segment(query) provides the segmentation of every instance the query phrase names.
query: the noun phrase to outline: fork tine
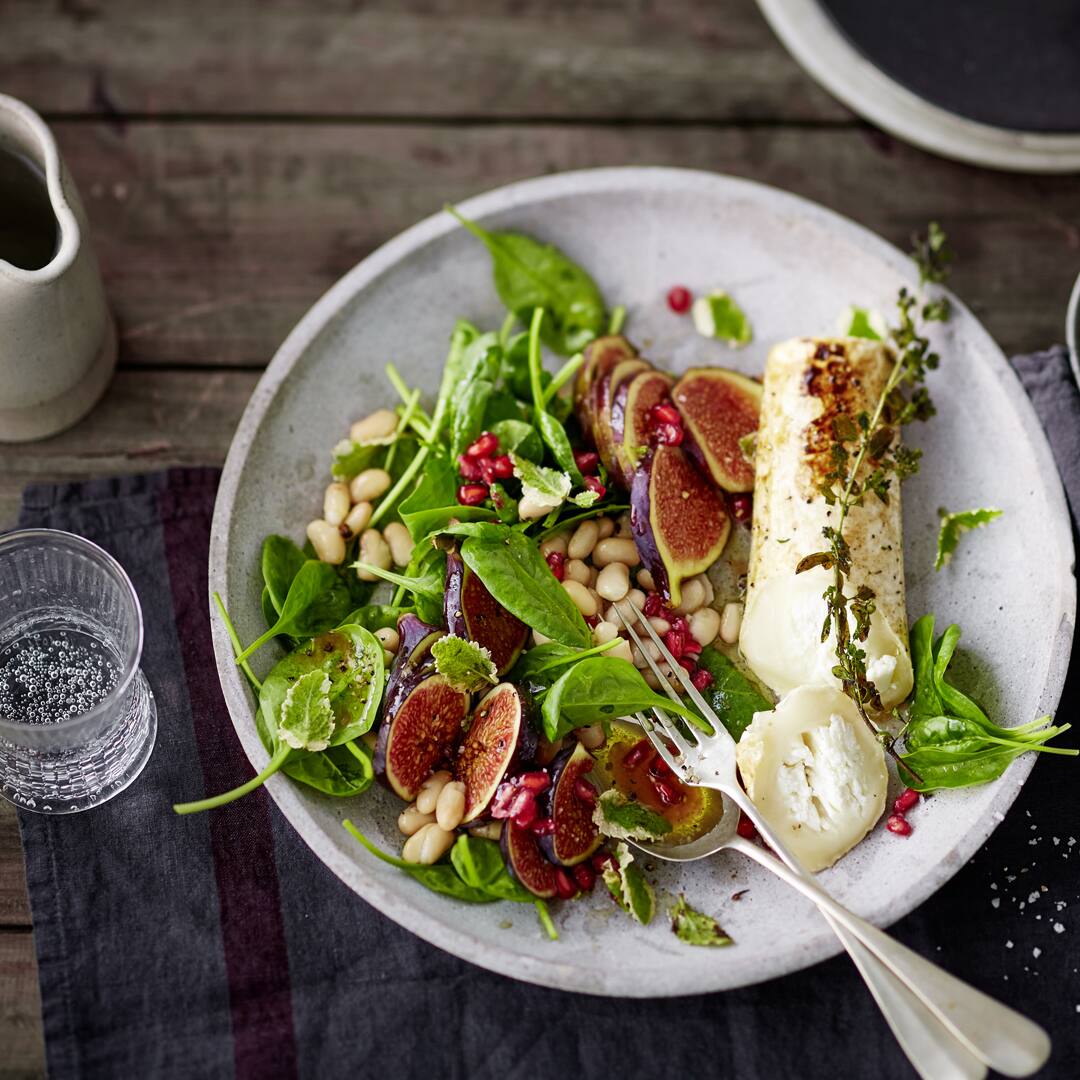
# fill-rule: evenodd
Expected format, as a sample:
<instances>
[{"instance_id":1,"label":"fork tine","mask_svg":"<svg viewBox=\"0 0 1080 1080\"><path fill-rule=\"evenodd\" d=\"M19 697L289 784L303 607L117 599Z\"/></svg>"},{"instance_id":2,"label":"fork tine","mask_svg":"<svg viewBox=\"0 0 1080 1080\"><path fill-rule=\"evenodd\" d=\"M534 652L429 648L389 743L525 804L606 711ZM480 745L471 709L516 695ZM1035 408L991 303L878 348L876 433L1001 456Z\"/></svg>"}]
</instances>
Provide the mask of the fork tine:
<instances>
[{"instance_id":1,"label":"fork tine","mask_svg":"<svg viewBox=\"0 0 1080 1080\"><path fill-rule=\"evenodd\" d=\"M664 739L644 713L638 712L634 717L646 733L647 738L668 766L674 770L677 775L681 775L687 767L687 762L671 754Z\"/></svg>"},{"instance_id":2,"label":"fork tine","mask_svg":"<svg viewBox=\"0 0 1080 1080\"><path fill-rule=\"evenodd\" d=\"M672 741L684 756L691 755L697 756L698 748L684 737L671 717L658 707L654 707L653 712L664 735ZM616 612L630 636L641 652L650 668L671 700L677 704L681 704L679 697L656 663L648 654L640 637L630 623L615 605Z\"/></svg>"},{"instance_id":3,"label":"fork tine","mask_svg":"<svg viewBox=\"0 0 1080 1080\"><path fill-rule=\"evenodd\" d=\"M656 645L692 701L697 705L702 714L713 726L716 734L726 733L726 729L717 714L707 703L690 679L687 673L673 656L641 610L631 600L626 601L638 617L640 622ZM628 630L636 636L627 623Z\"/></svg>"}]
</instances>

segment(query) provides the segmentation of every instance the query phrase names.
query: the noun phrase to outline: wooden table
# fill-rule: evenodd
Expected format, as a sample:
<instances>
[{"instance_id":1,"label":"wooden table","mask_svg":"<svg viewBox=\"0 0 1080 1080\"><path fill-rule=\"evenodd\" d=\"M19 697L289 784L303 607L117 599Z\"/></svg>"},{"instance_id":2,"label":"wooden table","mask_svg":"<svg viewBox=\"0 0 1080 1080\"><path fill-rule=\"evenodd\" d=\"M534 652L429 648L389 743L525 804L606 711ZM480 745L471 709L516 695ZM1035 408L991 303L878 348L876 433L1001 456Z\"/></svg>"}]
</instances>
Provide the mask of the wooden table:
<instances>
[{"instance_id":1,"label":"wooden table","mask_svg":"<svg viewBox=\"0 0 1080 1080\"><path fill-rule=\"evenodd\" d=\"M932 217L944 223L959 254L953 285L1008 352L1036 349L1061 338L1066 300L1080 264L1080 186L1073 177L1016 177L937 160L865 125L814 85L778 45L751 0L477 0L455 4L448 0L261 0L140 3L136 0L0 0L0 90L25 99L50 121L86 204L121 337L119 372L99 408L74 429L44 443L0 448L0 527L13 525L24 484L222 461L236 423L263 367L295 321L331 283L383 241L444 204L526 176L596 165L669 164L720 171L770 182L835 208L901 245ZM0 803L0 1080L43 1075L44 1061L30 921L15 813Z\"/></svg>"}]
</instances>

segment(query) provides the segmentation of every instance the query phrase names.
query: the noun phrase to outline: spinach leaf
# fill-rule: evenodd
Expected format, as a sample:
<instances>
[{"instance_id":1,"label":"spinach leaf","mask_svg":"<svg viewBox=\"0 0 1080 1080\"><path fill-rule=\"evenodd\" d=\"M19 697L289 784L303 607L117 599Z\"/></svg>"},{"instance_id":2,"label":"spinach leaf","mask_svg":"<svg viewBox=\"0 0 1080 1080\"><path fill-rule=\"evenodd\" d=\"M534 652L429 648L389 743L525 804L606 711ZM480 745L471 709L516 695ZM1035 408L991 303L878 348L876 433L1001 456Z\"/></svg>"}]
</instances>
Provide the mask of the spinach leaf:
<instances>
[{"instance_id":1,"label":"spinach leaf","mask_svg":"<svg viewBox=\"0 0 1080 1080\"><path fill-rule=\"evenodd\" d=\"M546 410L542 377L542 363L540 347L540 337L546 313L544 307L537 307L532 314L529 335L529 370L535 420L542 439L551 451L556 461L574 485L582 484L583 478L574 458L572 448L562 423Z\"/></svg>"},{"instance_id":2,"label":"spinach leaf","mask_svg":"<svg viewBox=\"0 0 1080 1080\"><path fill-rule=\"evenodd\" d=\"M352 741L329 747L323 752L296 756L283 766L282 771L291 778L325 794L336 797L348 797L358 795L369 788L373 781L373 767L370 753L360 741Z\"/></svg>"},{"instance_id":3,"label":"spinach leaf","mask_svg":"<svg viewBox=\"0 0 1080 1080\"><path fill-rule=\"evenodd\" d=\"M278 619L279 613L273 603L269 589L266 585L264 585L260 596L260 609L265 623L268 628L274 626ZM242 650L242 645L234 651L238 655Z\"/></svg>"},{"instance_id":4,"label":"spinach leaf","mask_svg":"<svg viewBox=\"0 0 1080 1080\"><path fill-rule=\"evenodd\" d=\"M738 741L756 712L770 711L773 706L727 656L711 646L707 646L702 651L697 664L713 677L713 683L700 693L717 715L733 738Z\"/></svg>"},{"instance_id":5,"label":"spinach leaf","mask_svg":"<svg viewBox=\"0 0 1080 1080\"><path fill-rule=\"evenodd\" d=\"M283 536L271 534L263 542L261 554L261 568L263 579L275 612L279 615L285 602L290 586L306 560L305 555L293 541Z\"/></svg>"},{"instance_id":6,"label":"spinach leaf","mask_svg":"<svg viewBox=\"0 0 1080 1080\"><path fill-rule=\"evenodd\" d=\"M245 649L237 659L238 663L246 659L260 647L278 635L283 634L296 638L308 637L339 624L354 605L349 590L333 566L316 560L308 560L299 569L288 588L277 622Z\"/></svg>"},{"instance_id":7,"label":"spinach leaf","mask_svg":"<svg viewBox=\"0 0 1080 1080\"><path fill-rule=\"evenodd\" d=\"M452 207L446 207L470 232L484 243L492 257L495 288L504 305L526 323L535 308L546 308L551 314L544 335L545 344L561 355L572 356L605 330L607 321L603 297L593 279L580 267L554 246L543 244L525 235L508 232L491 232L465 218Z\"/></svg>"},{"instance_id":8,"label":"spinach leaf","mask_svg":"<svg viewBox=\"0 0 1080 1080\"><path fill-rule=\"evenodd\" d=\"M347 482L361 472L378 464L382 455L393 441L393 438L371 443L359 443L345 438L334 447L331 471L334 479Z\"/></svg>"},{"instance_id":9,"label":"spinach leaf","mask_svg":"<svg viewBox=\"0 0 1080 1080\"><path fill-rule=\"evenodd\" d=\"M463 506L457 502L457 488L460 483L456 468L445 452L440 450L430 455L425 469L416 487L400 504L399 513L413 540L417 543L455 518L461 521L482 520L491 518L490 508Z\"/></svg>"},{"instance_id":10,"label":"spinach leaf","mask_svg":"<svg viewBox=\"0 0 1080 1080\"><path fill-rule=\"evenodd\" d=\"M576 728L593 724L601 720L621 717L657 706L710 733L712 727L689 707L653 692L635 666L619 657L593 656L576 664L556 680L544 698L542 712L544 736L554 742Z\"/></svg>"},{"instance_id":11,"label":"spinach leaf","mask_svg":"<svg viewBox=\"0 0 1080 1080\"><path fill-rule=\"evenodd\" d=\"M586 647L591 643L591 633L577 607L552 574L534 542L516 530L502 526L500 540L489 539L487 535L468 537L461 546L461 556L470 569L478 576L494 599L510 612L545 636L567 645Z\"/></svg>"},{"instance_id":12,"label":"spinach leaf","mask_svg":"<svg viewBox=\"0 0 1080 1080\"><path fill-rule=\"evenodd\" d=\"M535 463L541 463L544 452L543 445L536 429L532 424L517 419L504 419L496 422L490 426L490 430L499 439L500 453L512 454Z\"/></svg>"},{"instance_id":13,"label":"spinach leaf","mask_svg":"<svg viewBox=\"0 0 1080 1080\"><path fill-rule=\"evenodd\" d=\"M518 902L534 903L537 898L512 877L507 870L498 843L461 834L450 851L451 862L461 879L470 886L483 890L493 898Z\"/></svg>"},{"instance_id":14,"label":"spinach leaf","mask_svg":"<svg viewBox=\"0 0 1080 1080\"><path fill-rule=\"evenodd\" d=\"M403 614L415 613L413 607L407 605L401 606L378 604L368 604L356 609L347 616L345 622L363 627L372 632L382 629L396 628L399 620Z\"/></svg>"},{"instance_id":15,"label":"spinach leaf","mask_svg":"<svg viewBox=\"0 0 1080 1080\"><path fill-rule=\"evenodd\" d=\"M962 532L986 525L1002 515L1002 510L990 508L982 508L951 513L942 509L938 511L941 521L937 543L937 551L934 566L935 571L939 570L949 562L958 545Z\"/></svg>"},{"instance_id":16,"label":"spinach leaf","mask_svg":"<svg viewBox=\"0 0 1080 1080\"><path fill-rule=\"evenodd\" d=\"M433 444L438 442L449 419L451 403L454 394L461 382L463 360L468 345L480 335L476 327L464 320L459 320L454 329L447 358L445 362L439 391L430 426L430 442Z\"/></svg>"}]
</instances>

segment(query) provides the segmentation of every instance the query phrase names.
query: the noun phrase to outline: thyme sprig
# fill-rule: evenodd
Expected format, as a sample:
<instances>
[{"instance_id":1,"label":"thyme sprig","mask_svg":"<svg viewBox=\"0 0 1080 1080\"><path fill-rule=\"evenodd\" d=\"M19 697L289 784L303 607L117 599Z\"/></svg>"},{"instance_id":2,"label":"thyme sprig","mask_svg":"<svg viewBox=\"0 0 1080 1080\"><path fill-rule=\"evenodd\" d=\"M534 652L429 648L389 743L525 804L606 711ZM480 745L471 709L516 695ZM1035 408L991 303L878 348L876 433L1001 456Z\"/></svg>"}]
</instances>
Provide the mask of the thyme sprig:
<instances>
[{"instance_id":1,"label":"thyme sprig","mask_svg":"<svg viewBox=\"0 0 1080 1080\"><path fill-rule=\"evenodd\" d=\"M898 431L904 424L933 417L935 409L924 383L928 372L938 368L939 356L931 348L922 324L949 319L950 311L948 297L932 297L922 301L903 286L897 300L898 322L889 332L895 360L872 412L838 416L832 423L831 468L819 485L819 493L836 512L835 523L824 527L825 548L803 558L796 567L797 574L821 565L832 572L832 580L823 594L827 606L820 639L826 643L835 629L836 663L832 671L864 720L892 752L892 737L878 728L869 715L882 709L879 691L866 675L866 654L862 646L869 634L871 617L875 609L875 595L867 585L861 585L849 597L845 587L852 570L852 554L843 532L850 509L871 496L888 505L891 487L918 471L921 452L897 442ZM944 231L932 221L925 237L914 236L912 256L919 270L920 286L943 284L952 258Z\"/></svg>"}]
</instances>

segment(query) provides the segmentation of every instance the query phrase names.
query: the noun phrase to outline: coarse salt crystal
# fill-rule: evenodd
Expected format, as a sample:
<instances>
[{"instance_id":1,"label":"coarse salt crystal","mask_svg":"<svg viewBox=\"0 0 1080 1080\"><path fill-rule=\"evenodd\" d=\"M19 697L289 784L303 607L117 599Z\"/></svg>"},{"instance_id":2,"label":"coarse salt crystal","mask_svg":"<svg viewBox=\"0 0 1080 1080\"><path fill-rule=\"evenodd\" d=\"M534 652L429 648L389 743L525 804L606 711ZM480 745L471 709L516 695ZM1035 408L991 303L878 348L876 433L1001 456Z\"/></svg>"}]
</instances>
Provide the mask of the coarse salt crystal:
<instances>
[{"instance_id":1,"label":"coarse salt crystal","mask_svg":"<svg viewBox=\"0 0 1080 1080\"><path fill-rule=\"evenodd\" d=\"M992 898L990 902L992 907L996 909L1000 906L1000 898Z\"/></svg>"},{"instance_id":2,"label":"coarse salt crystal","mask_svg":"<svg viewBox=\"0 0 1080 1080\"><path fill-rule=\"evenodd\" d=\"M1034 947L1032 950L1033 957L1037 959L1041 955L1042 951L1039 947Z\"/></svg>"},{"instance_id":3,"label":"coarse salt crystal","mask_svg":"<svg viewBox=\"0 0 1080 1080\"><path fill-rule=\"evenodd\" d=\"M1064 925L1058 921L1053 924L1053 929L1055 933L1063 933L1065 929Z\"/></svg>"}]
</instances>

